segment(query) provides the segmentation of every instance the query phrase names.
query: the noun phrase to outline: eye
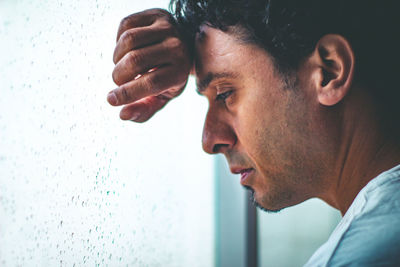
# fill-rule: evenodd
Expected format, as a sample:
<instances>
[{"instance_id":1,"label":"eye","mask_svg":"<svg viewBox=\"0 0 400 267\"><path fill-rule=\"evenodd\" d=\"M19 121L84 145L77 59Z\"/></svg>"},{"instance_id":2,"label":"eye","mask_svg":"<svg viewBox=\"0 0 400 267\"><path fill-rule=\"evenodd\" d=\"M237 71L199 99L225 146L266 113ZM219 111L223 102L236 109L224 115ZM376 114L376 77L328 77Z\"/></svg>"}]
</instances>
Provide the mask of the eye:
<instances>
[{"instance_id":1,"label":"eye","mask_svg":"<svg viewBox=\"0 0 400 267\"><path fill-rule=\"evenodd\" d=\"M216 101L224 101L222 102L226 103L226 99L233 93L233 90L228 90L230 91L227 91L223 93L217 94L216 99Z\"/></svg>"}]
</instances>

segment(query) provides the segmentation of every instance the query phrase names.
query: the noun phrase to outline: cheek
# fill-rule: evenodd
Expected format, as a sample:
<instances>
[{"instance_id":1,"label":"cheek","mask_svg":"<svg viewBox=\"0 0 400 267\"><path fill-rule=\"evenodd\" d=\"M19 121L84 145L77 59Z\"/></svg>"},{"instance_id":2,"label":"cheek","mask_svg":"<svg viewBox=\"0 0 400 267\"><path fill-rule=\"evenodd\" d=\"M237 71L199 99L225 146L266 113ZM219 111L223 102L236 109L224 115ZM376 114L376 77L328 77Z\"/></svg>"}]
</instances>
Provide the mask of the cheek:
<instances>
[{"instance_id":1,"label":"cheek","mask_svg":"<svg viewBox=\"0 0 400 267\"><path fill-rule=\"evenodd\" d=\"M285 108L287 100L284 96L279 99L269 96L267 100L265 96L259 96L250 104L246 108L242 110L242 120L238 124L238 128L241 129L238 137L242 144L247 154L260 168L272 170L276 171L287 165L290 160L287 155L294 151L291 146L294 139L288 126L290 120L286 117Z\"/></svg>"},{"instance_id":2,"label":"cheek","mask_svg":"<svg viewBox=\"0 0 400 267\"><path fill-rule=\"evenodd\" d=\"M238 139L248 155L253 158L259 158L270 151L271 141L275 139L272 135L277 135L273 132L276 127L277 119L273 114L272 110L266 109L264 108L270 104L260 101L260 98L259 98L252 101L248 101L238 113L235 127L237 130Z\"/></svg>"},{"instance_id":3,"label":"cheek","mask_svg":"<svg viewBox=\"0 0 400 267\"><path fill-rule=\"evenodd\" d=\"M241 104L236 115L236 119L235 128L237 129L239 141L240 140L247 143L251 143L259 139L258 136L260 135L263 128L266 123L265 121L267 118L261 114L262 110L259 108L263 105L253 98L249 98L239 104Z\"/></svg>"}]
</instances>

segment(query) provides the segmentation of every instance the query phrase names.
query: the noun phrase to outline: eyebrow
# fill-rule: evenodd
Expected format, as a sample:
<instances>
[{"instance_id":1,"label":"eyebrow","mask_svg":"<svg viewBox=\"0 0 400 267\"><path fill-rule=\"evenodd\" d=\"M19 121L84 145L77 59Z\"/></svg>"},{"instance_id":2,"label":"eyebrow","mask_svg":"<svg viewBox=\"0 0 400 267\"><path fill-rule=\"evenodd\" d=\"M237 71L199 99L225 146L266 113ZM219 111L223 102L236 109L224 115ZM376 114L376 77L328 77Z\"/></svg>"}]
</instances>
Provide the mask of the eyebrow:
<instances>
[{"instance_id":1,"label":"eyebrow","mask_svg":"<svg viewBox=\"0 0 400 267\"><path fill-rule=\"evenodd\" d=\"M202 94L212 81L223 78L237 78L238 76L237 74L230 72L221 72L217 73L209 72L204 78L197 83L197 87L196 91L200 94Z\"/></svg>"}]
</instances>

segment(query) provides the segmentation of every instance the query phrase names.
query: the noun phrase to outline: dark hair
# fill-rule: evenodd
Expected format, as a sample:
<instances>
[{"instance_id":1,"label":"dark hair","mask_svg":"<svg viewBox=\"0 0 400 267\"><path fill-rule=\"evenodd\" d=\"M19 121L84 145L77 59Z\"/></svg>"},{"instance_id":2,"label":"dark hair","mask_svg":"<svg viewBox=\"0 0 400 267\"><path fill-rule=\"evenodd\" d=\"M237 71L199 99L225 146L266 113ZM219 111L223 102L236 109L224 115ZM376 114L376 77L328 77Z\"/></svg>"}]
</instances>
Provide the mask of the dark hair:
<instances>
[{"instance_id":1,"label":"dark hair","mask_svg":"<svg viewBox=\"0 0 400 267\"><path fill-rule=\"evenodd\" d=\"M273 0L171 0L170 7L189 45L193 47L195 35L203 23L226 32L230 26L240 26L247 32L245 39L264 48L272 57L277 68L283 74L296 70L300 62L313 51L317 42L323 35L331 33L339 34L346 38L352 46L356 57L355 80L375 89L374 95L385 99L380 102L387 103L394 100L399 101L400 93L398 89L396 76L399 70L399 52L400 48L399 41L399 12L397 0Z\"/></svg>"}]
</instances>

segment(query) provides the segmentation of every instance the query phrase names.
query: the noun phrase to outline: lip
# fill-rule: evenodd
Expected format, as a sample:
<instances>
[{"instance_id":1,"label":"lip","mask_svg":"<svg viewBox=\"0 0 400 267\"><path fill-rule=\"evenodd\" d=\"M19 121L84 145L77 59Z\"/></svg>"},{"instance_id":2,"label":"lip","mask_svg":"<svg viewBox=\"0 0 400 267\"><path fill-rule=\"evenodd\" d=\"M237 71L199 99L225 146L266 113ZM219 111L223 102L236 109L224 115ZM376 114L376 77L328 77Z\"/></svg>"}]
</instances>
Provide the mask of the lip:
<instances>
[{"instance_id":1,"label":"lip","mask_svg":"<svg viewBox=\"0 0 400 267\"><path fill-rule=\"evenodd\" d=\"M245 185L245 182L251 173L253 173L254 169L252 168L233 168L232 167L231 172L235 174L240 174L241 176L240 183L243 185Z\"/></svg>"}]
</instances>

